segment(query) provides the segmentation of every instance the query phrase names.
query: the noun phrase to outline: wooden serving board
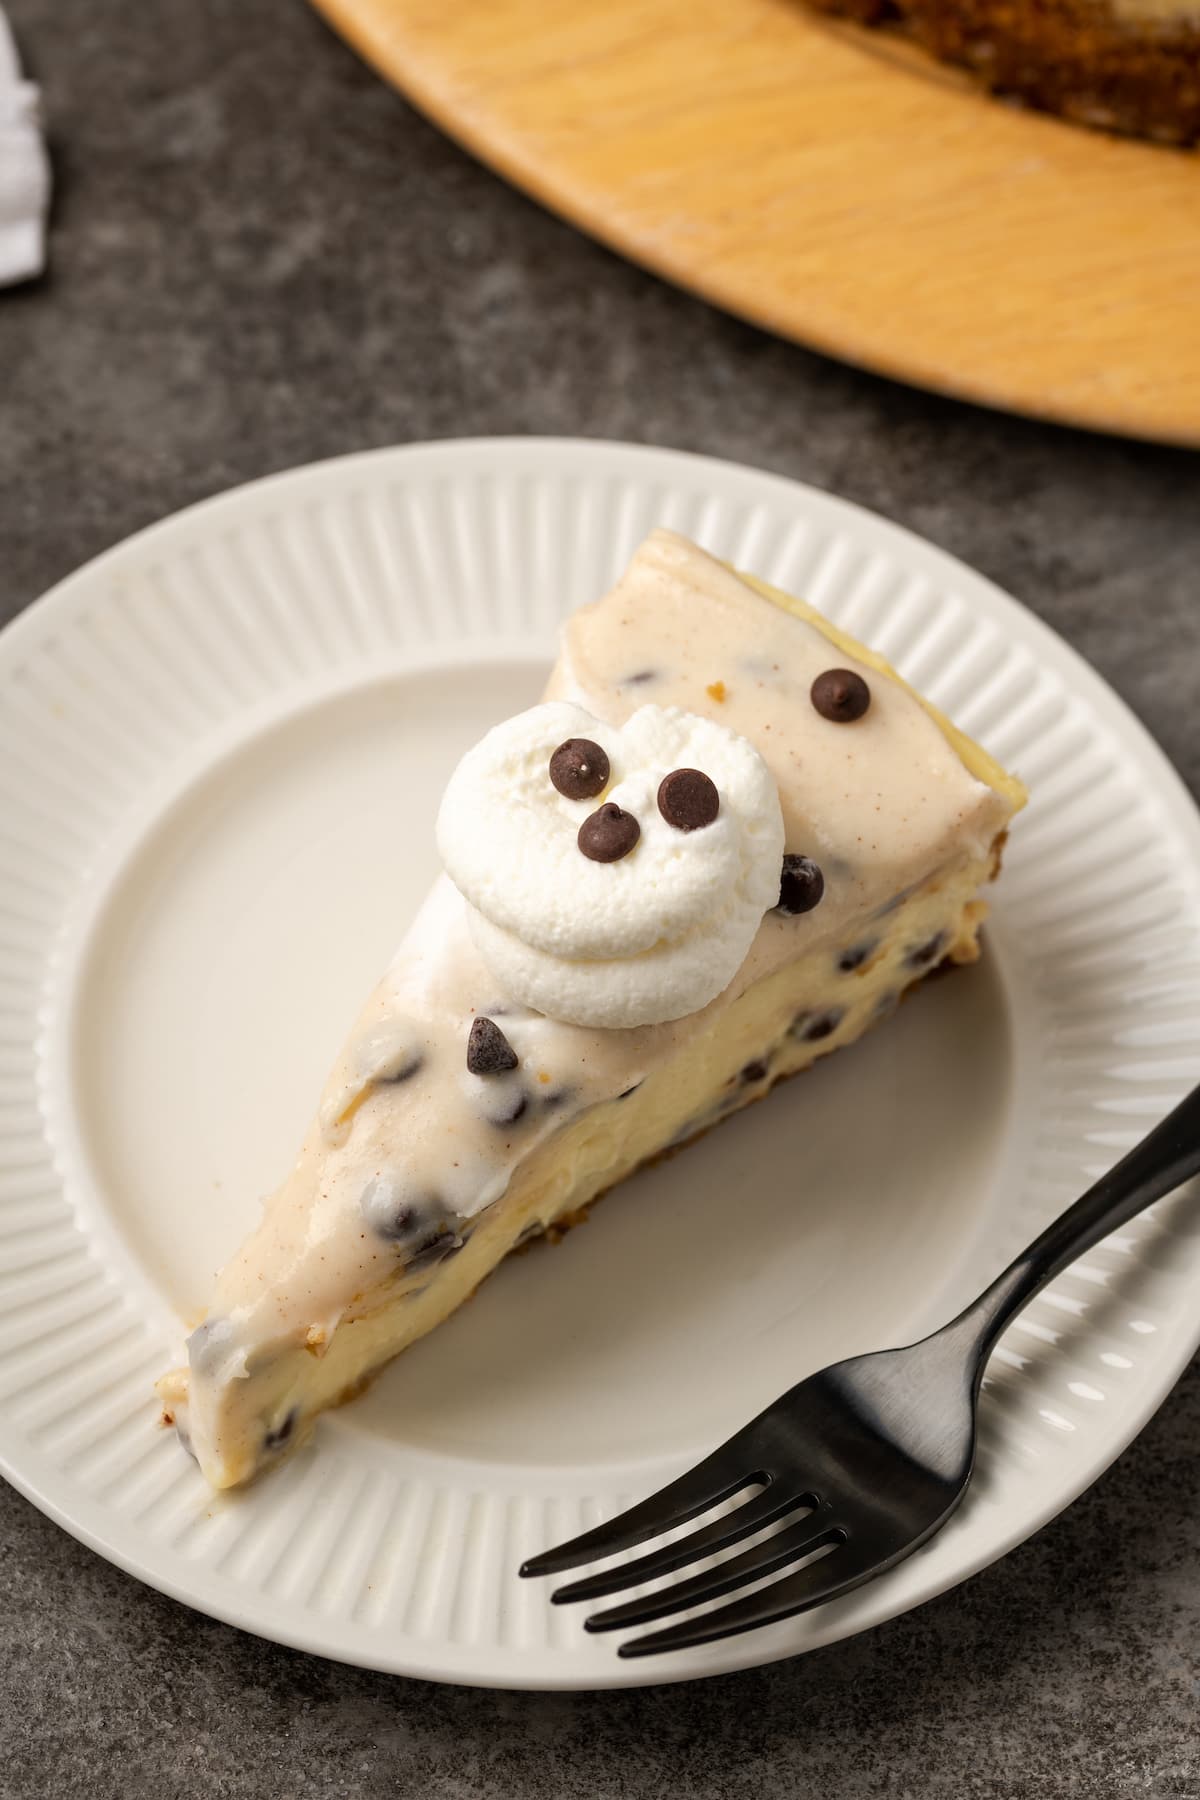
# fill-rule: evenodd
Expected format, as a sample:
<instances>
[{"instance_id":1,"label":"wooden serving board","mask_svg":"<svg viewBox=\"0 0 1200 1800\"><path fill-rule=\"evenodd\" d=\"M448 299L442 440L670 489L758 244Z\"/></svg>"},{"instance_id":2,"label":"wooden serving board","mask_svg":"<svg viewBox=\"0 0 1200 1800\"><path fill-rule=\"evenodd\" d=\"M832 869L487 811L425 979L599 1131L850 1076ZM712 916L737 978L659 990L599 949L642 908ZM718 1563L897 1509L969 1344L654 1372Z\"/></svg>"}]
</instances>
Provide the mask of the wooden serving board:
<instances>
[{"instance_id":1,"label":"wooden serving board","mask_svg":"<svg viewBox=\"0 0 1200 1800\"><path fill-rule=\"evenodd\" d=\"M638 262L769 329L891 376L1005 409L1148 438L1200 445L1200 155L1113 138L1001 104L896 40L819 18L796 0L315 0L330 21L447 133L555 211Z\"/></svg>"}]
</instances>

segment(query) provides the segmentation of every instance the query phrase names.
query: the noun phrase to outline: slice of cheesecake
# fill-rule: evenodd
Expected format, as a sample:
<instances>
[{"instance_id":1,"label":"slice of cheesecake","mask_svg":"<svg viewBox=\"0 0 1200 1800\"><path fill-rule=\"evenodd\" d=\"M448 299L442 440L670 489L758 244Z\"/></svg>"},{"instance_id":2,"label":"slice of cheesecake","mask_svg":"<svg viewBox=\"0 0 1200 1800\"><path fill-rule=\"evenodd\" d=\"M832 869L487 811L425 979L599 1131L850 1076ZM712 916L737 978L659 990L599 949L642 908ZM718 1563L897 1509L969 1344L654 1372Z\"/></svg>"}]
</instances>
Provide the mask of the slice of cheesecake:
<instances>
[{"instance_id":1,"label":"slice of cheesecake","mask_svg":"<svg viewBox=\"0 0 1200 1800\"><path fill-rule=\"evenodd\" d=\"M496 729L464 761L447 790L438 836L447 866L343 1048L295 1165L219 1279L207 1319L188 1338L187 1363L159 1383L165 1411L215 1487L242 1483L298 1441L321 1410L349 1397L382 1365L446 1318L515 1245L571 1220L597 1196L667 1148L684 1143L888 1015L905 989L941 963L976 958L982 886L996 871L1007 824L1025 800L1022 786L915 694L884 662L799 602L729 569L681 538L659 530L648 539L613 592L570 619L543 706Z\"/></svg>"}]
</instances>

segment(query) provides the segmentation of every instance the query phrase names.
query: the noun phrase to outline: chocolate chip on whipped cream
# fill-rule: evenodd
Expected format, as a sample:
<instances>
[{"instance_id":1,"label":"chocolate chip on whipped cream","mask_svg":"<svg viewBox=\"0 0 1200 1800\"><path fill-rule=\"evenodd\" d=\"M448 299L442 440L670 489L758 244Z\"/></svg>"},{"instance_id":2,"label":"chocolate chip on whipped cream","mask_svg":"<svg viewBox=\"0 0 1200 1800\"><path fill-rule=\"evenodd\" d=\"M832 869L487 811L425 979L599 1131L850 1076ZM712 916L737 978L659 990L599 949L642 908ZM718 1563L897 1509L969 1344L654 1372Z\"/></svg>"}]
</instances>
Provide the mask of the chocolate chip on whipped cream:
<instances>
[{"instance_id":1,"label":"chocolate chip on whipped cream","mask_svg":"<svg viewBox=\"0 0 1200 1800\"><path fill-rule=\"evenodd\" d=\"M657 795L658 809L668 824L681 831L688 832L709 826L717 819L720 808L719 793L711 778L699 770L681 767L667 775L660 784Z\"/></svg>"},{"instance_id":2,"label":"chocolate chip on whipped cream","mask_svg":"<svg viewBox=\"0 0 1200 1800\"><path fill-rule=\"evenodd\" d=\"M578 848L586 858L599 863L612 863L620 860L632 852L641 837L641 828L635 816L609 801L591 814L580 827L577 837Z\"/></svg>"},{"instance_id":3,"label":"chocolate chip on whipped cream","mask_svg":"<svg viewBox=\"0 0 1200 1800\"><path fill-rule=\"evenodd\" d=\"M552 754L549 765L550 779L556 790L568 799L579 800L593 798L600 794L607 784L610 773L609 759L602 747L590 739L576 737L565 740Z\"/></svg>"}]
</instances>

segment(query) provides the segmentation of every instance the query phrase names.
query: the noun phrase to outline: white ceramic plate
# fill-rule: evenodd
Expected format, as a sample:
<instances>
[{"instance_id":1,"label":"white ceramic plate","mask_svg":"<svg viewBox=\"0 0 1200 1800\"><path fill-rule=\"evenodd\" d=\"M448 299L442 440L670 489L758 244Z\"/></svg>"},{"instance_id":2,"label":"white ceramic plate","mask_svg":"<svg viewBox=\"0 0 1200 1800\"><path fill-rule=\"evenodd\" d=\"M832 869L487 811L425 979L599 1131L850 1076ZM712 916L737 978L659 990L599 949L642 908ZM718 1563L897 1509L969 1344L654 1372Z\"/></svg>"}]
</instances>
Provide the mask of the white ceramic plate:
<instances>
[{"instance_id":1,"label":"white ceramic plate","mask_svg":"<svg viewBox=\"0 0 1200 1800\"><path fill-rule=\"evenodd\" d=\"M661 1482L822 1361L908 1339L941 1320L1176 1100L1198 1072L1200 832L1190 801L1150 740L1093 672L1019 605L937 550L848 504L756 471L646 448L521 440L421 446L354 457L264 481L188 511L106 554L33 607L0 641L0 1468L47 1513L116 1563L190 1604L269 1638L384 1670L483 1685L592 1687L677 1679L768 1661L862 1630L958 1582L1027 1536L1090 1483L1147 1420L1197 1344L1200 1206L1186 1193L1103 1245L1030 1308L996 1353L983 1410L980 1468L966 1505L934 1543L885 1579L803 1618L677 1658L628 1665L515 1572L523 1555L600 1519ZM503 1267L470 1307L395 1364L365 1399L324 1420L312 1445L247 1493L216 1499L158 1418L150 1387L302 1131L331 1053L433 874L432 812L452 762L488 723L536 698L562 614L606 588L651 525L663 522L814 602L874 645L1029 781L1035 798L1015 829L982 965L925 991L871 1038L606 1200L586 1228Z\"/></svg>"}]
</instances>

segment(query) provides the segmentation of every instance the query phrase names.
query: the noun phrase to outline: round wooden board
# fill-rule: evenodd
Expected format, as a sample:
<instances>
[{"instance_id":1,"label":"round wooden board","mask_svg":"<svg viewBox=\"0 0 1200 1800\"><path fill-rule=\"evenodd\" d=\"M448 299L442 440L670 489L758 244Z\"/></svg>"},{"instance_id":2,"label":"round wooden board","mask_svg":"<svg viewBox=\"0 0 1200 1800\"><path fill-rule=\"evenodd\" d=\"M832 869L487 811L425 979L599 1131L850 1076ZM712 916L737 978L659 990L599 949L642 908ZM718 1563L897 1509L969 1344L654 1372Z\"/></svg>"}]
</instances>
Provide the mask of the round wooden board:
<instances>
[{"instance_id":1,"label":"round wooden board","mask_svg":"<svg viewBox=\"0 0 1200 1800\"><path fill-rule=\"evenodd\" d=\"M766 328L891 376L1009 410L1147 438L1200 445L1200 155L1109 137L989 100L964 80L890 39L811 15L799 0L602 0L556 5L543 0L315 0L328 19L431 118L484 161L589 233L669 279Z\"/></svg>"}]
</instances>

